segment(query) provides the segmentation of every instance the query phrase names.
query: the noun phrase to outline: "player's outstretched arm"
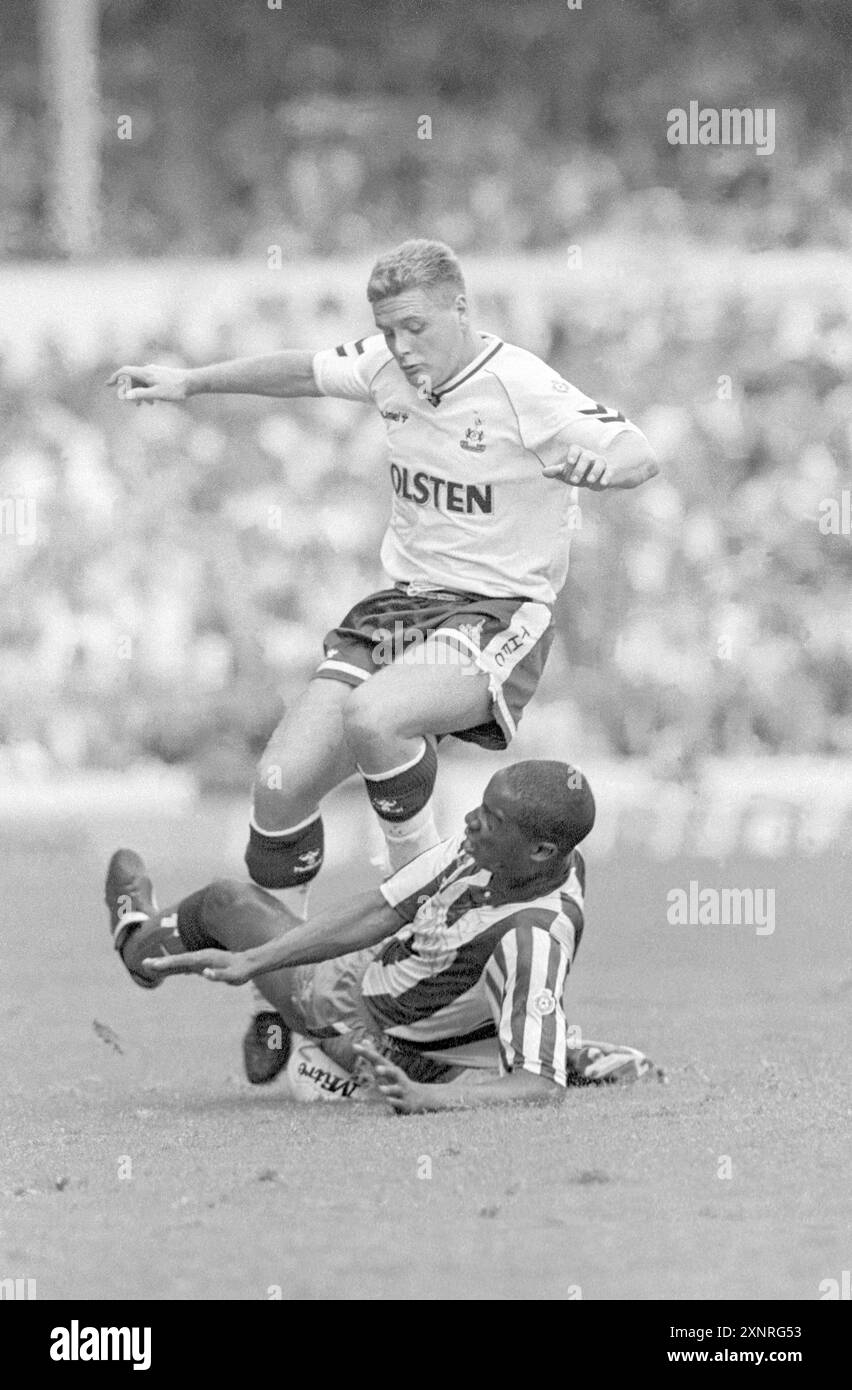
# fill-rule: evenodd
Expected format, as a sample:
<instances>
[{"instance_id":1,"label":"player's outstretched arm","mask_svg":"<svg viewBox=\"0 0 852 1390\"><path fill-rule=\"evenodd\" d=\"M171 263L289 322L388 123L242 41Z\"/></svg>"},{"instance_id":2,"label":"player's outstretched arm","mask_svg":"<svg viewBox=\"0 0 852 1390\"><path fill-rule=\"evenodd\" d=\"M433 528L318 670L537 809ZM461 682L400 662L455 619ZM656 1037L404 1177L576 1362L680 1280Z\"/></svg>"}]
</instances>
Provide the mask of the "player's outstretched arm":
<instances>
[{"instance_id":1,"label":"player's outstretched arm","mask_svg":"<svg viewBox=\"0 0 852 1390\"><path fill-rule=\"evenodd\" d=\"M256 357L238 359L196 368L178 368L154 364L142 366L125 365L113 372L106 384L119 387L121 398L135 403L163 401L182 402L195 395L213 393L232 393L279 397L320 396L313 370L314 353L309 350L285 350L277 353Z\"/></svg>"},{"instance_id":2,"label":"player's outstretched arm","mask_svg":"<svg viewBox=\"0 0 852 1390\"><path fill-rule=\"evenodd\" d=\"M374 945L392 935L405 924L379 891L371 891L357 896L347 905L318 914L310 923L294 927L262 945L240 952L230 952L214 948L146 959L142 966L158 975L197 973L213 981L236 985L281 968L317 963Z\"/></svg>"},{"instance_id":3,"label":"player's outstretched arm","mask_svg":"<svg viewBox=\"0 0 852 1390\"><path fill-rule=\"evenodd\" d=\"M398 931L405 923L380 892L373 890L355 896L348 904L330 909L316 916L308 923L292 928L283 936L247 952L252 968L252 978L284 966L289 967L318 963L375 945Z\"/></svg>"},{"instance_id":4,"label":"player's outstretched arm","mask_svg":"<svg viewBox=\"0 0 852 1390\"><path fill-rule=\"evenodd\" d=\"M354 1050L368 1061L375 1077L377 1089L398 1113L417 1113L440 1110L477 1108L481 1106L530 1101L556 1100L564 1093L564 1088L548 1078L520 1069L499 1078L490 1076L484 1079L467 1075L448 1083L426 1084L414 1082L397 1066L383 1057L368 1044L357 1043Z\"/></svg>"}]
</instances>

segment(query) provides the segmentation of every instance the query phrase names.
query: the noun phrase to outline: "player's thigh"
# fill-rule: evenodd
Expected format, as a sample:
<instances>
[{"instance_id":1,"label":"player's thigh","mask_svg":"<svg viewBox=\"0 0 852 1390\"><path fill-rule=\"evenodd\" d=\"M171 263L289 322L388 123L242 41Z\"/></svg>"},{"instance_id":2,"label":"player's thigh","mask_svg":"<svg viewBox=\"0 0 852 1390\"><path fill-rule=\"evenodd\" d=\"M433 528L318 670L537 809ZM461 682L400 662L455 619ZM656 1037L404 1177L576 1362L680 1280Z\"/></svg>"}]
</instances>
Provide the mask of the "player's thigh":
<instances>
[{"instance_id":1,"label":"player's thigh","mask_svg":"<svg viewBox=\"0 0 852 1390\"><path fill-rule=\"evenodd\" d=\"M384 729L403 738L425 733L445 734L480 725L490 717L489 677L472 663L453 662L435 657L429 646L424 645L404 661L387 666L354 691L351 703L347 706L345 718L350 737L360 731L381 733Z\"/></svg>"},{"instance_id":2,"label":"player's thigh","mask_svg":"<svg viewBox=\"0 0 852 1390\"><path fill-rule=\"evenodd\" d=\"M336 680L314 679L293 703L273 733L259 763L256 791L281 791L289 800L307 796L315 802L355 771L355 762L349 748L344 726L344 707L353 694L352 687Z\"/></svg>"}]
</instances>

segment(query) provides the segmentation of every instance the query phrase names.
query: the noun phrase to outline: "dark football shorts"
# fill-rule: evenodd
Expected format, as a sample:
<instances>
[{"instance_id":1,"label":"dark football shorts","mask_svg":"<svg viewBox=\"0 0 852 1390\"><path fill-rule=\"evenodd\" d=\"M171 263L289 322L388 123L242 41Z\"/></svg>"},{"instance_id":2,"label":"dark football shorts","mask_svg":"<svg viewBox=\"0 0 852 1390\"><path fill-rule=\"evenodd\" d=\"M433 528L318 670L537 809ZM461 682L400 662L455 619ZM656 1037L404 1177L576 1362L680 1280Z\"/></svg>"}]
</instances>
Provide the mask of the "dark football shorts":
<instances>
[{"instance_id":1,"label":"dark football shorts","mask_svg":"<svg viewBox=\"0 0 852 1390\"><path fill-rule=\"evenodd\" d=\"M492 718L481 725L455 732L454 737L491 749L503 749L510 743L524 708L538 685L553 639L552 611L548 605L523 598L493 598L466 592L445 590L411 594L404 585L372 594L354 606L324 640L325 657L314 674L356 686L388 665L411 659L415 648L423 646L427 663L455 665L464 670L484 672L488 677Z\"/></svg>"}]
</instances>

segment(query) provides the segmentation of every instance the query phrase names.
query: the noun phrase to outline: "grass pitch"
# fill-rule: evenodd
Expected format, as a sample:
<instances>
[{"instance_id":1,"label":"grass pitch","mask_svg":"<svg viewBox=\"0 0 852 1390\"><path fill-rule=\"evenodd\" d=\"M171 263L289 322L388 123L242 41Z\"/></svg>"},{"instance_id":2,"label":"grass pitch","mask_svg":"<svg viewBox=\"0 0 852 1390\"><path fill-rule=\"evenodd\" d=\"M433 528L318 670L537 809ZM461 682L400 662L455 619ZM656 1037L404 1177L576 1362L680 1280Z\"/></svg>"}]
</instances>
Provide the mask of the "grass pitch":
<instances>
[{"instance_id":1,"label":"grass pitch","mask_svg":"<svg viewBox=\"0 0 852 1390\"><path fill-rule=\"evenodd\" d=\"M222 861L223 823L235 813L213 804L179 825L139 820L7 834L2 869L2 974L4 1084L0 1107L0 1277L36 1278L39 1298L271 1299L566 1299L818 1299L820 1282L849 1268L850 1236L848 1011L852 990L848 941L851 859L648 861L637 847L616 862L589 860L588 927L575 967L570 1018L588 1035L637 1044L669 1069L670 1084L570 1092L563 1105L403 1118L345 1106L298 1106L242 1080L239 1045L248 1003L245 993L182 978L144 994L119 970L109 944L100 894L105 855L119 841L137 845L149 858L162 904L239 863ZM694 879L707 886L774 886L777 928L763 937L751 927L673 927L666 920L666 893ZM318 897L325 902L370 882L368 866L328 871Z\"/></svg>"}]
</instances>

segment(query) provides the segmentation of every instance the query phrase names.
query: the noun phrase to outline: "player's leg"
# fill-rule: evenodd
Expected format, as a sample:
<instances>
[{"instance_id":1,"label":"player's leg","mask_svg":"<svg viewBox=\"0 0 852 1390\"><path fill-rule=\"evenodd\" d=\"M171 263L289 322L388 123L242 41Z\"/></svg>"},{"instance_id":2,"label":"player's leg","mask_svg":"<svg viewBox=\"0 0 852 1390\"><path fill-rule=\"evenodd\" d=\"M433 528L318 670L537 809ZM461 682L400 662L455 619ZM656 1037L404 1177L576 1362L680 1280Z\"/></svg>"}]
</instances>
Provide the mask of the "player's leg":
<instances>
[{"instance_id":1,"label":"player's leg","mask_svg":"<svg viewBox=\"0 0 852 1390\"><path fill-rule=\"evenodd\" d=\"M151 881L141 857L132 850L121 849L112 856L107 873L105 892L113 943L132 979L144 988L154 988L167 977L154 977L145 971L142 961L155 955L174 955L216 946L237 953L276 939L292 925L292 917L275 897L251 883L228 879L218 880L180 900L177 904L162 911L157 908ZM297 991L296 970L283 968L262 976L264 996L292 1027L304 1023L295 1003Z\"/></svg>"},{"instance_id":2,"label":"player's leg","mask_svg":"<svg viewBox=\"0 0 852 1390\"><path fill-rule=\"evenodd\" d=\"M256 1084L269 1082L287 1066L296 1099L341 1099L353 1095L351 1072L357 1060L350 1035L362 1036L367 1024L360 1001L360 980L373 952L354 953L317 967L283 968L262 976L263 994L271 1007L257 1014L243 1044L248 1079ZM157 988L166 977L150 975L142 962L154 955L173 955L214 947L240 952L276 938L293 925L291 916L274 896L250 883L220 879L162 911L157 908L153 888L143 860L133 850L117 850L110 861L105 888L113 943L133 981L144 988ZM333 1084L324 1069L336 1069Z\"/></svg>"},{"instance_id":3,"label":"player's leg","mask_svg":"<svg viewBox=\"0 0 852 1390\"><path fill-rule=\"evenodd\" d=\"M105 896L110 913L110 927L114 943L131 978L143 988L156 988L166 978L152 976L142 963L150 956L172 955L216 945L238 951L273 939L293 925L293 918L276 898L253 884L224 880L208 886L161 913L157 908L151 883L141 857L131 850L119 850L112 857L107 875ZM272 1081L288 1064L292 1037L304 1025L295 1003L299 990L298 972L282 970L263 977L264 991L242 1043L246 1074L252 1085Z\"/></svg>"},{"instance_id":4,"label":"player's leg","mask_svg":"<svg viewBox=\"0 0 852 1390\"><path fill-rule=\"evenodd\" d=\"M283 904L301 920L306 916L308 887L321 869L324 849L323 826L319 806L322 797L356 770L343 727L343 708L351 692L350 686L333 680L314 680L288 711L272 735L259 765L253 789L253 807L245 861L252 880L263 888L279 891Z\"/></svg>"},{"instance_id":5,"label":"player's leg","mask_svg":"<svg viewBox=\"0 0 852 1390\"><path fill-rule=\"evenodd\" d=\"M318 678L348 684L351 694L361 701L360 691L390 664L399 659L408 661L412 640L415 648L422 644L423 634L441 621L453 596L448 593L412 596L400 585L366 596L347 613L338 627L325 634L324 657L317 670ZM384 832L391 869L397 869L438 842L440 838L434 822L430 796L435 777L436 741L430 734L427 748L421 740L414 742L403 759L413 768L403 789L403 801L410 803L401 815L388 820L379 815L379 825ZM382 772L406 776L406 769L392 759L381 764ZM387 785L375 794L384 804L397 800L396 788ZM343 702L344 729L351 700Z\"/></svg>"},{"instance_id":6,"label":"player's leg","mask_svg":"<svg viewBox=\"0 0 852 1390\"><path fill-rule=\"evenodd\" d=\"M401 663L389 665L354 690L342 713L349 745L386 838L392 868L397 868L439 840L432 813L431 798L437 774L437 736L483 725L490 715L489 678L471 663L436 662L427 644L421 646Z\"/></svg>"},{"instance_id":7,"label":"player's leg","mask_svg":"<svg viewBox=\"0 0 852 1390\"><path fill-rule=\"evenodd\" d=\"M273 734L261 758L253 789L253 804L245 862L255 884L274 892L296 921L307 917L309 888L323 864L324 832L319 806L323 796L356 770L343 729L342 710L352 687L336 679L314 679L287 712ZM243 1056L247 1078L253 1084L262 1084L276 1075L275 1058L270 1058L266 1043L267 1032L280 1023L267 1009L263 990L251 985L253 1015L243 1039Z\"/></svg>"}]
</instances>

